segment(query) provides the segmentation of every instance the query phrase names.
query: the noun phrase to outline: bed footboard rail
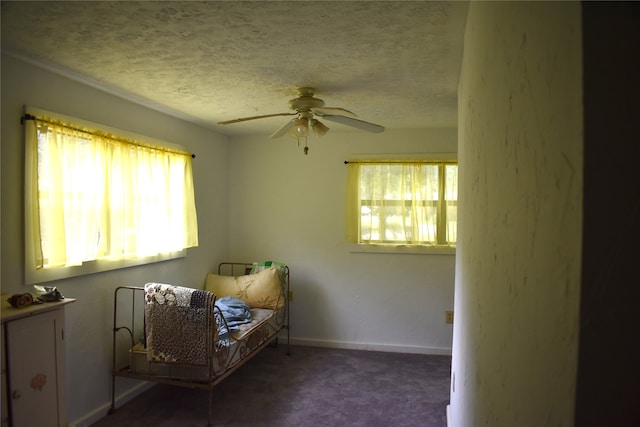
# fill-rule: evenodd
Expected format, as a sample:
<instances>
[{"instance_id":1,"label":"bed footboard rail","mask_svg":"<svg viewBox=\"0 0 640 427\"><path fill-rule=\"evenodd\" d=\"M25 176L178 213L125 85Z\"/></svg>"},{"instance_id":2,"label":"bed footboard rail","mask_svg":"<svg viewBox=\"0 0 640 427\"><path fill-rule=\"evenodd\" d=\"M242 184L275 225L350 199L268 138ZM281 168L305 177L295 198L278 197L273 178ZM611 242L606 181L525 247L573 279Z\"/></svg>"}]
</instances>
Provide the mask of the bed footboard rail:
<instances>
[{"instance_id":1,"label":"bed footboard rail","mask_svg":"<svg viewBox=\"0 0 640 427\"><path fill-rule=\"evenodd\" d=\"M181 310L199 309L202 316L201 297L209 309L205 310L209 319L206 324L204 335L197 331L197 336L205 339L209 344L206 351L206 363L202 365L202 358L198 358L198 364L187 366L182 363L159 361L153 351L156 343L152 329L156 327L158 316L150 314L147 325L146 299L157 302L156 293L147 295L145 287L133 286L118 286L114 292L112 339L112 362L111 405L108 414L115 412L116 388L116 377L121 377L207 390L209 391L209 425L212 425L212 403L211 394L213 387L241 366L263 348L272 343L277 343L278 337L283 334L282 329L286 329L286 352L290 355L290 328L289 301L291 296L289 267L280 265L282 291L275 305L274 322L266 320L246 336L237 337L219 333L221 327L225 332L230 330L222 312L215 304L215 293L200 294L204 290L180 289L171 289L181 302ZM230 276L249 275L255 263L223 262L218 267L218 274ZM177 348L196 348L192 346L182 346L179 333L171 336L172 344L176 344ZM186 294L193 296L188 305L182 305L186 299L182 298ZM162 327L156 330L160 333L160 341L165 340L164 331ZM188 335L193 343L196 332ZM152 283L150 292L154 291L153 285L172 286ZM192 325L184 326L191 331ZM182 350L175 353L182 355ZM204 354L198 350L197 355ZM165 318L159 314L160 320ZM164 319L161 324L168 323Z\"/></svg>"},{"instance_id":2,"label":"bed footboard rail","mask_svg":"<svg viewBox=\"0 0 640 427\"><path fill-rule=\"evenodd\" d=\"M145 288L133 286L118 286L114 293L113 323L112 332L112 362L111 401L110 413L115 412L116 376L197 388L209 389L229 367L229 339L217 336L217 325L225 324L225 320L217 307L211 306L209 320L200 335L209 337L204 364L196 366L188 364L167 362L149 362L147 356L147 334L150 330L145 317ZM178 345L184 337L176 335Z\"/></svg>"},{"instance_id":3,"label":"bed footboard rail","mask_svg":"<svg viewBox=\"0 0 640 427\"><path fill-rule=\"evenodd\" d=\"M118 372L118 336L119 332L123 331L127 332L129 340L128 345L130 349L134 348L136 344L135 336L138 324L142 323L142 332L145 328L144 323L144 316L140 315L140 307L136 310L137 305L136 300L144 301L144 288L131 286L118 286L114 292L113 318L112 339L112 378L111 387L112 391L111 402L111 406L108 413L113 413L115 410L116 376ZM130 304L129 316L126 317L124 321L120 320L122 316L122 308L119 312L119 306L123 305ZM133 352L130 351L128 368L133 366ZM129 291L131 300L124 300L121 295Z\"/></svg>"}]
</instances>

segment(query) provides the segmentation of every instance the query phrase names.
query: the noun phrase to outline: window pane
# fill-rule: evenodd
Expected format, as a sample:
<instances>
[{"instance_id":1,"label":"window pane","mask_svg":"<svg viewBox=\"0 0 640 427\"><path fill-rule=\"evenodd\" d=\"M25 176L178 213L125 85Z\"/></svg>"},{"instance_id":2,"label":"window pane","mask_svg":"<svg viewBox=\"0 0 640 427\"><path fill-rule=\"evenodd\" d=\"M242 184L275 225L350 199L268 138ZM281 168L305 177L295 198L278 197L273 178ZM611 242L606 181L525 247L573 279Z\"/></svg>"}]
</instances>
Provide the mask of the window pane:
<instances>
[{"instance_id":1,"label":"window pane","mask_svg":"<svg viewBox=\"0 0 640 427\"><path fill-rule=\"evenodd\" d=\"M457 209L458 187L458 165L445 165L445 193L447 226L446 233L446 240L447 244L455 244L457 240Z\"/></svg>"},{"instance_id":2,"label":"window pane","mask_svg":"<svg viewBox=\"0 0 640 427\"><path fill-rule=\"evenodd\" d=\"M381 219L384 225L384 240L393 242L406 240L404 229L405 229L404 224L411 219L404 217L404 207L395 205L397 206L391 206L385 207L384 215Z\"/></svg>"},{"instance_id":3,"label":"window pane","mask_svg":"<svg viewBox=\"0 0 640 427\"><path fill-rule=\"evenodd\" d=\"M41 250L43 260L39 268L74 266L93 260L138 258L177 251L197 244L197 223L186 218L192 214L195 221L195 206L192 202L192 177L188 153L132 144L53 122L39 123L36 131L37 153L37 169L39 240L36 244Z\"/></svg>"},{"instance_id":4,"label":"window pane","mask_svg":"<svg viewBox=\"0 0 640 427\"><path fill-rule=\"evenodd\" d=\"M445 165L445 190L446 188L445 200L450 201L457 201L458 197L458 165Z\"/></svg>"},{"instance_id":5,"label":"window pane","mask_svg":"<svg viewBox=\"0 0 640 427\"><path fill-rule=\"evenodd\" d=\"M418 192L415 192L414 197L418 200L438 201L439 197L438 190L439 190L438 183L438 165L420 165L417 173L421 173L420 181L421 185Z\"/></svg>"},{"instance_id":6,"label":"window pane","mask_svg":"<svg viewBox=\"0 0 640 427\"><path fill-rule=\"evenodd\" d=\"M442 224L446 229L441 231L443 242L455 242L457 186L457 166L432 163L397 163L393 164L364 164L359 166L360 176L360 239L364 242L407 244L438 244L438 218L442 215L447 215ZM444 177L451 185L441 187L439 181L441 167L445 170ZM442 187L444 194L439 194Z\"/></svg>"}]
</instances>

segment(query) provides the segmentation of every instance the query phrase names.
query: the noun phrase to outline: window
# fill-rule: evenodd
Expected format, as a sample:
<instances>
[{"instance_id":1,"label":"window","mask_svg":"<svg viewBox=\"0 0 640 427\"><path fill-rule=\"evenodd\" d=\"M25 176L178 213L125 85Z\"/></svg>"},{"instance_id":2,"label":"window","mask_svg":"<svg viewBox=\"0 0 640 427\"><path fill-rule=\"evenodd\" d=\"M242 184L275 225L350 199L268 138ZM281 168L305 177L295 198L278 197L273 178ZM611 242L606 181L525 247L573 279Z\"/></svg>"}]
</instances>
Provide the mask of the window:
<instances>
[{"instance_id":1,"label":"window","mask_svg":"<svg viewBox=\"0 0 640 427\"><path fill-rule=\"evenodd\" d=\"M457 163L450 161L349 161L349 176L347 200L347 241L363 244L397 246L432 246L453 247L456 243L457 215Z\"/></svg>"},{"instance_id":2,"label":"window","mask_svg":"<svg viewBox=\"0 0 640 427\"><path fill-rule=\"evenodd\" d=\"M133 264L155 261L198 245L197 224L193 186L191 155L185 151L122 137L104 131L86 127L47 116L31 114L25 117L26 155L25 181L26 245L27 270L68 269L92 262L106 262L110 264L97 270L120 268L114 261L133 260ZM63 273L64 278L78 274Z\"/></svg>"}]
</instances>

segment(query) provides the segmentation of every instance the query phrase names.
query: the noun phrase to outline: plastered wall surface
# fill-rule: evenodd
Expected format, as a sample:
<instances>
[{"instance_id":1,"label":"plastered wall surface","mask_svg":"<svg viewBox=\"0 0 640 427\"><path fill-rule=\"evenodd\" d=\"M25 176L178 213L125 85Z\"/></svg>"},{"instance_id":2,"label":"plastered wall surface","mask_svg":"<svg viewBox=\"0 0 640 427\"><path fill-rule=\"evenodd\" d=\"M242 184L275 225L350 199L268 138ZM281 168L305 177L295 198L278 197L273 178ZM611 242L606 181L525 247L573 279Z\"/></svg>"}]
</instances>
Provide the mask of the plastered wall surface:
<instances>
[{"instance_id":1,"label":"plastered wall surface","mask_svg":"<svg viewBox=\"0 0 640 427\"><path fill-rule=\"evenodd\" d=\"M459 165L460 169L459 226L455 298L456 322L454 326L450 426L573 426L578 337L582 213L582 128L580 3L477 3L471 2L468 13L462 74L459 90Z\"/></svg>"},{"instance_id":2,"label":"plastered wall surface","mask_svg":"<svg viewBox=\"0 0 640 427\"><path fill-rule=\"evenodd\" d=\"M310 141L311 150L308 157L288 138L270 142L265 137L230 140L213 132L107 94L93 88L3 55L2 59L1 234L2 293L23 292L23 165L22 130L19 119L25 104L180 144L196 154L193 164L198 215L200 247L188 250L187 258L52 282L67 296L78 299L66 309L68 414L71 425L86 426L105 414L110 402L111 336L114 288L119 285L142 285L150 280L200 287L206 274L224 260L281 260L291 265L295 298L291 311L293 343L391 351L444 354L451 353L452 326L444 323L444 311L452 308L455 255L433 255L352 253L352 247L345 243L344 223L346 172L344 161L358 154L456 152L457 129L417 130L376 135L360 132L341 132L337 123L321 142ZM140 384L132 381L117 380L117 396L124 396Z\"/></svg>"},{"instance_id":3,"label":"plastered wall surface","mask_svg":"<svg viewBox=\"0 0 640 427\"><path fill-rule=\"evenodd\" d=\"M228 211L224 203L216 201L228 199L227 138L207 130L130 103L83 85L3 55L2 60L2 167L1 171L2 193L2 270L1 293L26 292L32 290L23 285L23 141L20 117L25 104L103 124L182 145L197 155L193 162L196 205L198 214L200 247L189 249L186 258L52 282L66 296L78 300L66 307L66 325L65 335L66 349L68 418L70 422L82 425L93 417L104 415L110 400L111 334L113 311L113 291L118 284L140 286L149 281L176 283L195 287L202 286L206 273L227 257L228 223ZM129 390L136 382L118 381L118 394Z\"/></svg>"},{"instance_id":4,"label":"plastered wall surface","mask_svg":"<svg viewBox=\"0 0 640 427\"><path fill-rule=\"evenodd\" d=\"M425 353L450 354L452 326L445 323L445 311L452 308L455 255L376 254L351 252L355 248L345 241L345 210L347 167L343 161L369 155L456 152L457 130L453 128L391 132L377 134L355 131L345 131L336 123L327 135L319 140L313 136L308 139L309 153L306 157L295 140L288 136L275 140L268 140L268 136L232 140L230 144L230 230L231 234L230 251L232 258L245 257L252 259L271 258L288 263L292 268L291 285L294 292L291 333L295 342L314 345ZM276 119L274 123L275 129L282 124Z\"/></svg>"}]
</instances>

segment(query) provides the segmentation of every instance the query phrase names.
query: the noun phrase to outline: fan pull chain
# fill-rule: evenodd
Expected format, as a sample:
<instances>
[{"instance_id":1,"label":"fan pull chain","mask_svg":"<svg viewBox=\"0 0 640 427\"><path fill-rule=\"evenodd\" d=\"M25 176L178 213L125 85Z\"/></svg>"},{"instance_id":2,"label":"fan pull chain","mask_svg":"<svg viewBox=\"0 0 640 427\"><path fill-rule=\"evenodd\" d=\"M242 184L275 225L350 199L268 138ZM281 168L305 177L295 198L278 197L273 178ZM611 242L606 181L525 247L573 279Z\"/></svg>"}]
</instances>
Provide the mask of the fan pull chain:
<instances>
[{"instance_id":1,"label":"fan pull chain","mask_svg":"<svg viewBox=\"0 0 640 427\"><path fill-rule=\"evenodd\" d=\"M307 142L308 140L306 136L304 137L305 145L303 149L305 155L308 155L309 148ZM297 142L298 148L300 145L300 137L297 137Z\"/></svg>"}]
</instances>

